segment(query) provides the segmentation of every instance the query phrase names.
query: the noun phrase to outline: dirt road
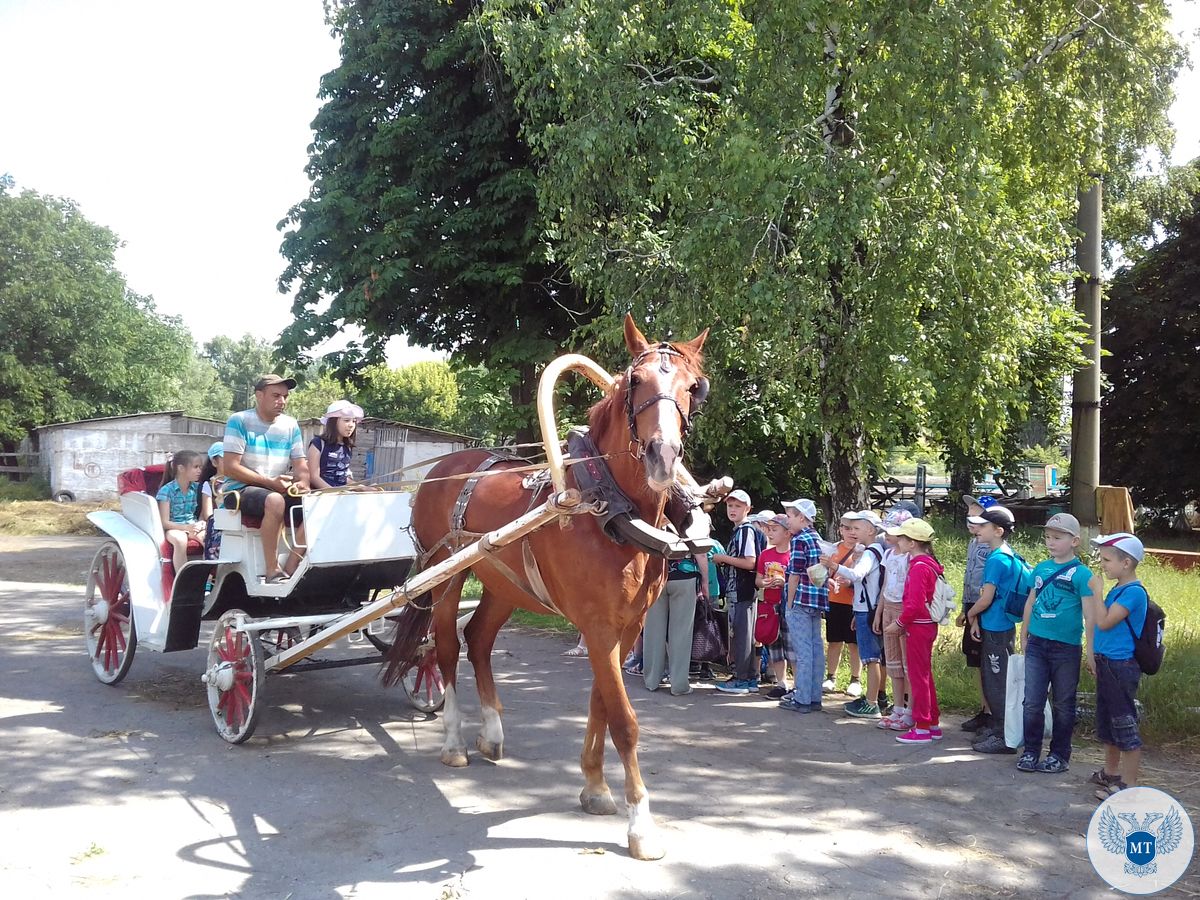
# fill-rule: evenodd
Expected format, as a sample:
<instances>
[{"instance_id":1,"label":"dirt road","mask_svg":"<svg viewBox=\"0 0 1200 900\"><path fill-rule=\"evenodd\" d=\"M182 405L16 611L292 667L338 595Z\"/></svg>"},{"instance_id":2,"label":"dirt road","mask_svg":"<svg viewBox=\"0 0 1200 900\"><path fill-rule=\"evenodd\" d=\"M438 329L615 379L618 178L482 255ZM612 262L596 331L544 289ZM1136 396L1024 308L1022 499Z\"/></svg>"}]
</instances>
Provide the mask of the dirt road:
<instances>
[{"instance_id":1,"label":"dirt road","mask_svg":"<svg viewBox=\"0 0 1200 900\"><path fill-rule=\"evenodd\" d=\"M506 759L453 771L438 764L441 724L408 708L399 693L380 689L371 667L269 678L266 712L255 737L243 747L228 747L214 733L201 684L202 652L137 655L127 681L112 689L96 682L82 653L80 577L97 543L86 539L0 541L0 808L0 878L6 896L333 898L338 897L450 897L757 898L772 896L1097 897L1111 893L1089 865L1082 835L1096 804L1083 780L1098 760L1093 748L1079 749L1066 776L1018 775L1011 757L979 757L951 722L946 740L932 749L903 747L869 724L826 713L797 717L767 701L724 696L706 686L681 699L628 682L642 725L642 765L669 854L661 862L634 862L624 850L624 817L589 817L578 810L578 763L590 676L587 663L561 658L569 639L519 631L502 632L495 661L506 710ZM479 716L468 665L462 688L472 732ZM1196 864L1175 890L1180 897L1200 890ZM610 748L608 778L616 789L622 778ZM1168 778L1183 785L1198 775L1174 771Z\"/></svg>"}]
</instances>

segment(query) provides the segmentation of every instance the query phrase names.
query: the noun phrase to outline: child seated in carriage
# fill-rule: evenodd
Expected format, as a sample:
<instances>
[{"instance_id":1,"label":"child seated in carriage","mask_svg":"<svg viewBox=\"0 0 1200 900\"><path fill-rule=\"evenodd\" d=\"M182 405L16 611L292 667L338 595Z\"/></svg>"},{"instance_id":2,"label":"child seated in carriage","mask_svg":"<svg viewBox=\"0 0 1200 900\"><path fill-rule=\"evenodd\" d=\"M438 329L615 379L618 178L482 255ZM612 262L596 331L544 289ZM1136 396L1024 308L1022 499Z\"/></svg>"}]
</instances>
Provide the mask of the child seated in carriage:
<instances>
[{"instance_id":1,"label":"child seated in carriage","mask_svg":"<svg viewBox=\"0 0 1200 900\"><path fill-rule=\"evenodd\" d=\"M201 496L200 476L203 463L203 454L191 451L180 451L174 454L167 468L167 474L170 480L166 481L156 494L166 540L172 548L174 566L177 574L186 563L189 544L194 544L196 549L201 549L211 500Z\"/></svg>"},{"instance_id":2,"label":"child seated in carriage","mask_svg":"<svg viewBox=\"0 0 1200 900\"><path fill-rule=\"evenodd\" d=\"M321 420L324 429L321 434L312 438L307 449L307 456L311 487L317 489L344 487L353 482L350 472L350 463L355 442L355 434L358 422L363 419L363 409L345 400L338 400L330 405Z\"/></svg>"}]
</instances>

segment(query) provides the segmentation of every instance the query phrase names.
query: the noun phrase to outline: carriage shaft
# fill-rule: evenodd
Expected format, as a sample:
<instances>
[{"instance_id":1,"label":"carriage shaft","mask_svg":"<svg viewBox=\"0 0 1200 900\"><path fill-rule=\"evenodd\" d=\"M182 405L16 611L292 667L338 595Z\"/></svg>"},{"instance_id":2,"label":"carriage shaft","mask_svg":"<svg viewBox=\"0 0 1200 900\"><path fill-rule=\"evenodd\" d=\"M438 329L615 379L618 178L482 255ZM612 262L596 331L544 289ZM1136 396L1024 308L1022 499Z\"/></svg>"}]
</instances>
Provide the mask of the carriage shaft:
<instances>
[{"instance_id":1,"label":"carriage shaft","mask_svg":"<svg viewBox=\"0 0 1200 900\"><path fill-rule=\"evenodd\" d=\"M335 620L317 634L272 657L265 665L267 671L282 670L392 611L453 577L478 562L492 552L513 543L558 517L570 514L580 506L582 498L577 490L567 490L554 495L546 502L508 524L488 533L437 564L411 577L397 590Z\"/></svg>"}]
</instances>

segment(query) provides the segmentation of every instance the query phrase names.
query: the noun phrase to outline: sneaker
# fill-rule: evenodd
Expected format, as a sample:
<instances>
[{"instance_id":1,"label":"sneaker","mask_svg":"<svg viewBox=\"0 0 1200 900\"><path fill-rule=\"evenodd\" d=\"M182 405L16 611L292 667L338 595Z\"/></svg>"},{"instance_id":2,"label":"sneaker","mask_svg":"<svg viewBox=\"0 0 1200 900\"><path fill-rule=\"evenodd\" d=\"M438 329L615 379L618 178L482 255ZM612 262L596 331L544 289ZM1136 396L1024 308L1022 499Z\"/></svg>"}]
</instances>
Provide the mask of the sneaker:
<instances>
[{"instance_id":1,"label":"sneaker","mask_svg":"<svg viewBox=\"0 0 1200 900\"><path fill-rule=\"evenodd\" d=\"M794 698L782 701L778 704L780 708L795 712L807 714L813 711L809 704L796 702Z\"/></svg>"},{"instance_id":2,"label":"sneaker","mask_svg":"<svg viewBox=\"0 0 1200 900\"><path fill-rule=\"evenodd\" d=\"M836 691L836 685L831 675L822 684L822 693L830 693Z\"/></svg>"},{"instance_id":3,"label":"sneaker","mask_svg":"<svg viewBox=\"0 0 1200 900\"><path fill-rule=\"evenodd\" d=\"M704 682L711 682L715 680L714 672L708 664L702 665L697 679Z\"/></svg>"},{"instance_id":4,"label":"sneaker","mask_svg":"<svg viewBox=\"0 0 1200 900\"><path fill-rule=\"evenodd\" d=\"M978 733L991 725L991 716L985 711L981 709L973 716L961 724L962 731Z\"/></svg>"},{"instance_id":5,"label":"sneaker","mask_svg":"<svg viewBox=\"0 0 1200 900\"><path fill-rule=\"evenodd\" d=\"M863 690L860 682L856 679L852 679L849 684L846 691L847 695L853 698L858 698L862 696Z\"/></svg>"},{"instance_id":6,"label":"sneaker","mask_svg":"<svg viewBox=\"0 0 1200 900\"><path fill-rule=\"evenodd\" d=\"M842 705L846 715L858 718L880 718L880 712L877 706L861 698Z\"/></svg>"},{"instance_id":7,"label":"sneaker","mask_svg":"<svg viewBox=\"0 0 1200 900\"><path fill-rule=\"evenodd\" d=\"M889 715L884 716L876 723L876 727L882 729L888 729L891 727L892 723L896 721L893 715L889 714Z\"/></svg>"},{"instance_id":8,"label":"sneaker","mask_svg":"<svg viewBox=\"0 0 1200 900\"><path fill-rule=\"evenodd\" d=\"M1036 771L1039 765L1038 754L1031 751L1025 751L1018 760L1016 767L1020 772L1031 773Z\"/></svg>"},{"instance_id":9,"label":"sneaker","mask_svg":"<svg viewBox=\"0 0 1200 900\"><path fill-rule=\"evenodd\" d=\"M937 741L942 740L944 736L941 727L933 726L929 730L932 740Z\"/></svg>"},{"instance_id":10,"label":"sneaker","mask_svg":"<svg viewBox=\"0 0 1200 900\"><path fill-rule=\"evenodd\" d=\"M766 695L767 699L778 700L783 699L789 692L782 686L777 686L768 691Z\"/></svg>"},{"instance_id":11,"label":"sneaker","mask_svg":"<svg viewBox=\"0 0 1200 900\"><path fill-rule=\"evenodd\" d=\"M760 684L759 680L754 679L744 682L749 692L756 694L759 692Z\"/></svg>"},{"instance_id":12,"label":"sneaker","mask_svg":"<svg viewBox=\"0 0 1200 900\"><path fill-rule=\"evenodd\" d=\"M677 690L672 688L670 692L672 696L684 696L692 693L694 689L690 684L686 689L681 690Z\"/></svg>"},{"instance_id":13,"label":"sneaker","mask_svg":"<svg viewBox=\"0 0 1200 900\"><path fill-rule=\"evenodd\" d=\"M889 727L893 731L905 732L915 727L913 719L907 716L902 716L893 720Z\"/></svg>"},{"instance_id":14,"label":"sneaker","mask_svg":"<svg viewBox=\"0 0 1200 900\"><path fill-rule=\"evenodd\" d=\"M1036 765L1036 771L1041 773L1056 774L1060 774L1069 771L1069 764L1053 753L1049 753L1045 759Z\"/></svg>"},{"instance_id":15,"label":"sneaker","mask_svg":"<svg viewBox=\"0 0 1200 900\"><path fill-rule=\"evenodd\" d=\"M821 712L823 708L822 702L818 700L819 701L814 701L809 704L810 711L815 712Z\"/></svg>"},{"instance_id":16,"label":"sneaker","mask_svg":"<svg viewBox=\"0 0 1200 900\"><path fill-rule=\"evenodd\" d=\"M933 740L930 732L919 730L914 727L906 732L897 736L895 740L900 743L907 744L931 744Z\"/></svg>"},{"instance_id":17,"label":"sneaker","mask_svg":"<svg viewBox=\"0 0 1200 900\"><path fill-rule=\"evenodd\" d=\"M750 693L750 682L737 679L730 679L732 680L716 684L716 690L730 694L744 695Z\"/></svg>"},{"instance_id":18,"label":"sneaker","mask_svg":"<svg viewBox=\"0 0 1200 900\"><path fill-rule=\"evenodd\" d=\"M1002 754L1009 755L1017 753L1015 749L1008 747L1003 737L998 734L992 733L983 738L972 743L972 749L976 752L984 754Z\"/></svg>"}]
</instances>

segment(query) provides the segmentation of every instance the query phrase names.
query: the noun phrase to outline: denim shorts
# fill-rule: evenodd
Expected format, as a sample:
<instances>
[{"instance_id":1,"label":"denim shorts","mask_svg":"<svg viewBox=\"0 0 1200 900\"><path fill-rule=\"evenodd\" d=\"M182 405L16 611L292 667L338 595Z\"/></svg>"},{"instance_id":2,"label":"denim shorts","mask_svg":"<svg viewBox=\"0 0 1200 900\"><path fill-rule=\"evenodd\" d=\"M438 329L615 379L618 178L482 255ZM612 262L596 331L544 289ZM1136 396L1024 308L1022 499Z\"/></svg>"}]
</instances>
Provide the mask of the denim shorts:
<instances>
[{"instance_id":1,"label":"denim shorts","mask_svg":"<svg viewBox=\"0 0 1200 900\"><path fill-rule=\"evenodd\" d=\"M1096 723L1097 737L1103 744L1114 746L1123 751L1140 750L1142 743L1138 727L1138 717L1135 700L1142 672L1136 659L1117 660L1098 654L1094 657L1096 661Z\"/></svg>"},{"instance_id":2,"label":"denim shorts","mask_svg":"<svg viewBox=\"0 0 1200 900\"><path fill-rule=\"evenodd\" d=\"M874 614L866 611L855 611L854 615L857 643L860 659L863 663L872 662L879 662L881 658L880 636L872 630L872 623L874 619Z\"/></svg>"}]
</instances>

